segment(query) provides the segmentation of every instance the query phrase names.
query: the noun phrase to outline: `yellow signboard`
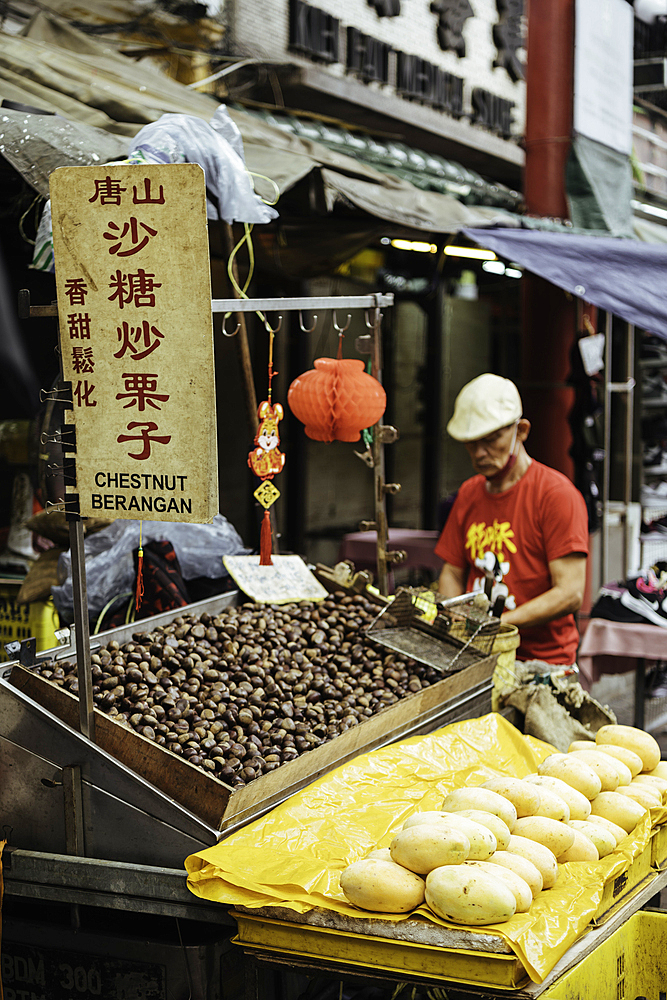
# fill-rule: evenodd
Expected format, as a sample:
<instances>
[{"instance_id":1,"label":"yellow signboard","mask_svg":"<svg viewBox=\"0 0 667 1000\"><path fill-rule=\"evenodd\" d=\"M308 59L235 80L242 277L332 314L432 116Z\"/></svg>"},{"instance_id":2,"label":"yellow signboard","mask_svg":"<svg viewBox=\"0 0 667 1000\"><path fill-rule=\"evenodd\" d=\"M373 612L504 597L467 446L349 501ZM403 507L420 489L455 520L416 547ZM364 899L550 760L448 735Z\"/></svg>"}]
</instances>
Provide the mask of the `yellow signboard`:
<instances>
[{"instance_id":1,"label":"yellow signboard","mask_svg":"<svg viewBox=\"0 0 667 1000\"><path fill-rule=\"evenodd\" d=\"M72 388L72 410L65 410L65 422L75 427L74 479L70 476L66 509L85 516L207 523L218 513L217 447L211 297L204 173L198 164L135 165L109 164L56 169L50 179L53 236L63 376ZM65 430L64 443L74 436Z\"/></svg>"}]
</instances>

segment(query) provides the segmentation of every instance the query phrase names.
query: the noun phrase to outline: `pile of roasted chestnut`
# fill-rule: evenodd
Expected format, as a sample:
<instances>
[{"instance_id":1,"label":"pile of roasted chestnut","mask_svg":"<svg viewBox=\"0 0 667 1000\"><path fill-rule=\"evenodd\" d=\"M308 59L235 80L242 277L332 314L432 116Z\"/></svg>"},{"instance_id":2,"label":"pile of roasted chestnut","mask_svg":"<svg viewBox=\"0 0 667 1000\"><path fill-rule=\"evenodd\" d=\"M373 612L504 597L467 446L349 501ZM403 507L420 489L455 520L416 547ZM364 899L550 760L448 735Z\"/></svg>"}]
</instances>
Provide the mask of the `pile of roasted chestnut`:
<instances>
[{"instance_id":1,"label":"pile of roasted chestnut","mask_svg":"<svg viewBox=\"0 0 667 1000\"><path fill-rule=\"evenodd\" d=\"M283 605L246 604L223 609L217 615L177 616L171 624L135 634L126 644L110 641L91 655L95 706L111 717L233 786L245 784L335 737L399 700L441 679L436 671L370 639L364 632L380 609L365 596L335 594L322 601ZM33 669L74 694L79 693L76 663L47 661Z\"/></svg>"}]
</instances>

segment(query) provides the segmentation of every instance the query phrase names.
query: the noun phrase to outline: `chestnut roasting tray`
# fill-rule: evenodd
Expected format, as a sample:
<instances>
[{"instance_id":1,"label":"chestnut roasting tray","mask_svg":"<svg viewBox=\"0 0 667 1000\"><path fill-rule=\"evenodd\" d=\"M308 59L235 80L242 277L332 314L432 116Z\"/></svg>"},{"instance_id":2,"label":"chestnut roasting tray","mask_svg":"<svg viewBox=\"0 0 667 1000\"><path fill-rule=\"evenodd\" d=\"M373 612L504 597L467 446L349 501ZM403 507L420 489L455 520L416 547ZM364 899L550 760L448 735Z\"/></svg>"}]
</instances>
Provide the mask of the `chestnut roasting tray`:
<instances>
[{"instance_id":1,"label":"chestnut roasting tray","mask_svg":"<svg viewBox=\"0 0 667 1000\"><path fill-rule=\"evenodd\" d=\"M246 785L233 788L220 779L167 750L133 730L114 722L113 718L95 708L95 745L217 832L212 843L257 818L323 774L361 754L404 738L429 732L458 720L479 716L491 710L492 675L498 655L478 653L467 666L418 692L407 696L327 742L265 774ZM9 684L74 730L80 741L78 697L35 672L17 663L12 665ZM121 644L131 640L133 634L171 623L177 617L207 612L211 615L236 602L237 593L228 593L91 637L92 651L113 639ZM75 659L75 648L65 646L40 653L38 659Z\"/></svg>"}]
</instances>

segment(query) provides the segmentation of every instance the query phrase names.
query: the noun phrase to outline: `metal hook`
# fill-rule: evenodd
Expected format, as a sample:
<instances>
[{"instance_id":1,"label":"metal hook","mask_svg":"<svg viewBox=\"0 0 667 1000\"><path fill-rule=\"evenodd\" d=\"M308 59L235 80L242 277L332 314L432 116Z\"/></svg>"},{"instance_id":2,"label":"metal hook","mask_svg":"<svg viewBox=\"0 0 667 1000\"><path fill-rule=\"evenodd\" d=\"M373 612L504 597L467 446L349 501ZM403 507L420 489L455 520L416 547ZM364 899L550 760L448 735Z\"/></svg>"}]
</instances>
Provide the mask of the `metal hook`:
<instances>
[{"instance_id":1,"label":"metal hook","mask_svg":"<svg viewBox=\"0 0 667 1000\"><path fill-rule=\"evenodd\" d=\"M47 500L45 504L45 508L47 512L54 511L65 512L66 508L64 499L60 499L54 502Z\"/></svg>"},{"instance_id":2,"label":"metal hook","mask_svg":"<svg viewBox=\"0 0 667 1000\"><path fill-rule=\"evenodd\" d=\"M371 330L375 329L375 322L369 322L369 313L367 309L364 314L365 322L366 327ZM383 316L384 315L380 312L378 316L378 328L381 323Z\"/></svg>"},{"instance_id":3,"label":"metal hook","mask_svg":"<svg viewBox=\"0 0 667 1000\"><path fill-rule=\"evenodd\" d=\"M282 323L282 315L279 315L278 320L278 325L274 330L271 326L267 319L265 317L264 323L267 333L272 334L276 334L281 329Z\"/></svg>"},{"instance_id":4,"label":"metal hook","mask_svg":"<svg viewBox=\"0 0 667 1000\"><path fill-rule=\"evenodd\" d=\"M313 314L313 326L310 328L306 328L303 323L302 314L302 310L299 310L299 321L300 329L305 333L313 333L317 325L317 314Z\"/></svg>"},{"instance_id":5,"label":"metal hook","mask_svg":"<svg viewBox=\"0 0 667 1000\"><path fill-rule=\"evenodd\" d=\"M347 322L344 327L340 327L337 323L336 318L336 313L334 309L333 313L332 320L334 328L339 334L343 334L349 327L351 323L351 314L347 314Z\"/></svg>"},{"instance_id":6,"label":"metal hook","mask_svg":"<svg viewBox=\"0 0 667 1000\"><path fill-rule=\"evenodd\" d=\"M222 325L222 333L227 337L232 337L238 334L241 327L241 322L239 322L236 328L233 332L227 332L226 327L226 318L232 314L228 313L223 316Z\"/></svg>"}]
</instances>

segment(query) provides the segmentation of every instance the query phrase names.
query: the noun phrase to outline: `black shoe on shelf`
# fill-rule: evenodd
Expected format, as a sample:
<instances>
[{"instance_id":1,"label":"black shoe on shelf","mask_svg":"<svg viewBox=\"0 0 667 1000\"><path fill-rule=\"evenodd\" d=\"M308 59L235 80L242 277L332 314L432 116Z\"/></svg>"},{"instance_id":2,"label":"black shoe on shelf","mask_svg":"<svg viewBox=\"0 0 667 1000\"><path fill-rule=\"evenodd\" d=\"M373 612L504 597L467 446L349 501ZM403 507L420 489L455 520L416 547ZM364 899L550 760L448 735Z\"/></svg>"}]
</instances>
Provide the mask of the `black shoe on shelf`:
<instances>
[{"instance_id":1,"label":"black shoe on shelf","mask_svg":"<svg viewBox=\"0 0 667 1000\"><path fill-rule=\"evenodd\" d=\"M667 585L661 573L660 578L651 567L643 574L634 579L628 579L625 584L625 589L618 600L626 610L630 610L641 616L648 622L663 628L667 629Z\"/></svg>"}]
</instances>

